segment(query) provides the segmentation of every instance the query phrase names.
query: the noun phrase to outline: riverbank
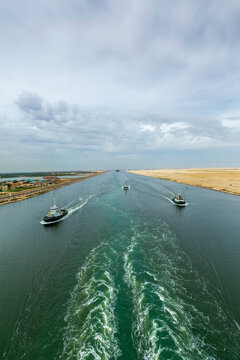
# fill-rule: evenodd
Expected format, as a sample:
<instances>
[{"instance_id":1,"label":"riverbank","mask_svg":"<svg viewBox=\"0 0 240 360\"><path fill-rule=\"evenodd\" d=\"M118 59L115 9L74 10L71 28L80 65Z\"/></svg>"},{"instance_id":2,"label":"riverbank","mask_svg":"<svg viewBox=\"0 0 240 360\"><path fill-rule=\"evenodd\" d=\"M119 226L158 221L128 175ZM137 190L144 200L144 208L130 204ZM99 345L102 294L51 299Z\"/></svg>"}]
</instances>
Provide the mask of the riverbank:
<instances>
[{"instance_id":1,"label":"riverbank","mask_svg":"<svg viewBox=\"0 0 240 360\"><path fill-rule=\"evenodd\" d=\"M65 186L70 185L76 182L84 180L98 175L103 173L105 172L99 172L97 173L85 176L70 178L61 178L59 183L51 185L47 185L34 188L30 189L32 190L26 189L27 190L18 191L17 193L11 192L1 195L0 196L0 205L3 205L15 202L21 201L34 196L37 196L46 192L48 192L59 188Z\"/></svg>"},{"instance_id":2,"label":"riverbank","mask_svg":"<svg viewBox=\"0 0 240 360\"><path fill-rule=\"evenodd\" d=\"M130 173L152 177L160 179L168 180L172 181L209 189L219 191L236 195L240 195L240 168L194 168L190 169L169 169L147 170L129 170Z\"/></svg>"}]
</instances>

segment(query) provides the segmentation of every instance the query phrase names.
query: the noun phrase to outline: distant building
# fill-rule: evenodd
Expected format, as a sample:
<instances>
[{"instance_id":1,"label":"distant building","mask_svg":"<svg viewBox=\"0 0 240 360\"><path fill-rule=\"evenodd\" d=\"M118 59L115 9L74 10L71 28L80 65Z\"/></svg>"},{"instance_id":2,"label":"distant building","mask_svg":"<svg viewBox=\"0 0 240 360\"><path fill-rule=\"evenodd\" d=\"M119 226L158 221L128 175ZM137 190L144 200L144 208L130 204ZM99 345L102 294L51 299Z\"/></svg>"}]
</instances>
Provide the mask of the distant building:
<instances>
[{"instance_id":1,"label":"distant building","mask_svg":"<svg viewBox=\"0 0 240 360\"><path fill-rule=\"evenodd\" d=\"M8 191L10 188L10 184L5 184L1 185L1 191Z\"/></svg>"},{"instance_id":2,"label":"distant building","mask_svg":"<svg viewBox=\"0 0 240 360\"><path fill-rule=\"evenodd\" d=\"M61 180L56 176L45 176L44 175L43 180L47 180L47 182L52 183L57 183Z\"/></svg>"}]
</instances>

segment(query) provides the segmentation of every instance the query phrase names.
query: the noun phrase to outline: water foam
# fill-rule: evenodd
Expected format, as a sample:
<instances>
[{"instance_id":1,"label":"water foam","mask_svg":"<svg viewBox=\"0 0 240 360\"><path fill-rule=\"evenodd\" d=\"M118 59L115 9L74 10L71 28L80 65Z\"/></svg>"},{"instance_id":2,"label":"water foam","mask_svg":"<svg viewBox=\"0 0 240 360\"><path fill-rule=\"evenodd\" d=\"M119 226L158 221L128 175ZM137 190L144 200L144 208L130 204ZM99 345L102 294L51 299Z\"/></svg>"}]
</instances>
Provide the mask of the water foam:
<instances>
[{"instance_id":1,"label":"water foam","mask_svg":"<svg viewBox=\"0 0 240 360\"><path fill-rule=\"evenodd\" d=\"M140 282L138 279L137 273L134 270L134 262L131 258L138 241L138 236L134 234L132 241L127 250L124 256L124 260L125 280L129 287L131 288L133 296L133 300L135 319L133 326L133 337L135 344L135 348L138 350L139 356L143 356L143 359L155 360L159 359L161 353L161 349L157 345L157 332L158 328L157 324L154 320L150 320L149 315L150 306L145 302L144 289L145 284Z\"/></svg>"},{"instance_id":2,"label":"water foam","mask_svg":"<svg viewBox=\"0 0 240 360\"><path fill-rule=\"evenodd\" d=\"M99 193L95 193L95 194L90 195L88 198L84 199L81 197L78 198L79 202L76 204L72 206L71 207L66 207L67 211L68 209L68 215L66 216L69 216L75 212L75 211L79 210L85 206L91 199L99 195ZM68 204L68 206L71 204L72 203Z\"/></svg>"},{"instance_id":3,"label":"water foam","mask_svg":"<svg viewBox=\"0 0 240 360\"><path fill-rule=\"evenodd\" d=\"M113 260L116 256L114 250L107 244L102 243L91 252L77 276L77 284L72 293L66 317L65 316L66 326L64 340L64 346L62 359L80 359L82 360L92 358L98 360L117 359L120 354L120 351L116 337L117 326L114 311L117 291L111 271L113 267Z\"/></svg>"},{"instance_id":4,"label":"water foam","mask_svg":"<svg viewBox=\"0 0 240 360\"><path fill-rule=\"evenodd\" d=\"M220 350L215 348L215 339L220 336L219 330L215 330L215 326L225 332L226 325L231 335L226 339L222 340L222 346L225 350L230 342L235 343L238 335L234 335L231 325L218 300L209 290L208 286L201 278L197 272L193 270L189 261L177 245L177 240L165 225L154 229L149 229L145 223L144 227L135 226L131 242L124 255L125 281L132 293L133 305L133 317L132 334L136 350L138 351L139 359L150 360L167 359L171 358L178 359L218 359Z\"/></svg>"},{"instance_id":5,"label":"water foam","mask_svg":"<svg viewBox=\"0 0 240 360\"><path fill-rule=\"evenodd\" d=\"M76 202L76 197L68 204L64 207L67 211L68 209L68 214L63 217L57 221L50 222L46 222L43 220L42 220L39 222L43 225L48 225L53 224L57 222L63 221L65 220L75 212L78 210L79 210L85 206L90 200L100 194L98 193L91 195L88 198L84 199L81 197L78 198L78 200L77 204L73 205L70 207L69 207L72 203Z\"/></svg>"}]
</instances>

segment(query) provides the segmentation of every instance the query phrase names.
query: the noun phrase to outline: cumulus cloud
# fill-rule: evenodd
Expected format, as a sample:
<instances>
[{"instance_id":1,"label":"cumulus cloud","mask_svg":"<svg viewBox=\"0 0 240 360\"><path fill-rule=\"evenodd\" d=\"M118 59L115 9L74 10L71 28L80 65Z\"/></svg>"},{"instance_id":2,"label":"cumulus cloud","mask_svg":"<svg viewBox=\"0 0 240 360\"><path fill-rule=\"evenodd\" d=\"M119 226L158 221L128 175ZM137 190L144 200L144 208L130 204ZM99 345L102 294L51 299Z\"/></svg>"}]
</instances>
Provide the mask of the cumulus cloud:
<instances>
[{"instance_id":1,"label":"cumulus cloud","mask_svg":"<svg viewBox=\"0 0 240 360\"><path fill-rule=\"evenodd\" d=\"M149 113L139 112L132 110L95 108L83 107L60 101L53 103L47 102L38 95L25 92L19 95L16 105L18 110L16 116L19 120L5 123L5 131L10 131L13 126L23 139L29 137L32 144L44 143L48 147L65 146L65 149L84 149L90 151L96 150L106 152L117 152L130 153L134 151L138 152L166 148L198 148L204 146L208 146L219 141L219 135L213 126L211 130L212 134L207 136L205 127L202 128L197 124L189 120L184 122L179 120L168 118L164 118L155 113ZM220 121L218 126L221 126Z\"/></svg>"},{"instance_id":2,"label":"cumulus cloud","mask_svg":"<svg viewBox=\"0 0 240 360\"><path fill-rule=\"evenodd\" d=\"M43 100L36 94L35 94L25 91L19 97L16 102L17 106L21 109L26 112L33 113L36 111L42 111L42 106Z\"/></svg>"},{"instance_id":3,"label":"cumulus cloud","mask_svg":"<svg viewBox=\"0 0 240 360\"><path fill-rule=\"evenodd\" d=\"M107 156L112 159L119 156L129 161L129 155L132 159L154 153L156 157L163 151L187 151L229 146L237 140L232 131L233 123L218 119L206 119L199 122L190 117L185 119L174 117L164 117L160 114L135 110L97 107L93 108L85 107L63 101L49 102L37 94L23 91L15 102L15 112L7 118L0 118L0 126L3 138L0 144L0 152L10 158L16 155L29 160L35 156L39 158L38 163L45 162L63 163L67 159L71 159L70 164L75 163L77 158L81 163L84 155L85 168L89 158L95 154L94 156L102 159Z\"/></svg>"}]
</instances>

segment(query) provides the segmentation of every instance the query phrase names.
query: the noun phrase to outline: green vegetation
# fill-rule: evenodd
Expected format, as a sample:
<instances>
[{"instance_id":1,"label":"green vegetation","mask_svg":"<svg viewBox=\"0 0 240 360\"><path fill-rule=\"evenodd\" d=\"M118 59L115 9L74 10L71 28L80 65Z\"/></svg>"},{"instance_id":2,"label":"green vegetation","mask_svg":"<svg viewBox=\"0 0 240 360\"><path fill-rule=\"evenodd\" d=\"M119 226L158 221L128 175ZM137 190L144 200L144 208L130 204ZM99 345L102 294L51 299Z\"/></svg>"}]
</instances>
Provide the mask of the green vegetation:
<instances>
[{"instance_id":1,"label":"green vegetation","mask_svg":"<svg viewBox=\"0 0 240 360\"><path fill-rule=\"evenodd\" d=\"M16 188L8 190L8 192L16 192L24 190L29 190L29 188L23 187L19 187L17 188Z\"/></svg>"}]
</instances>

